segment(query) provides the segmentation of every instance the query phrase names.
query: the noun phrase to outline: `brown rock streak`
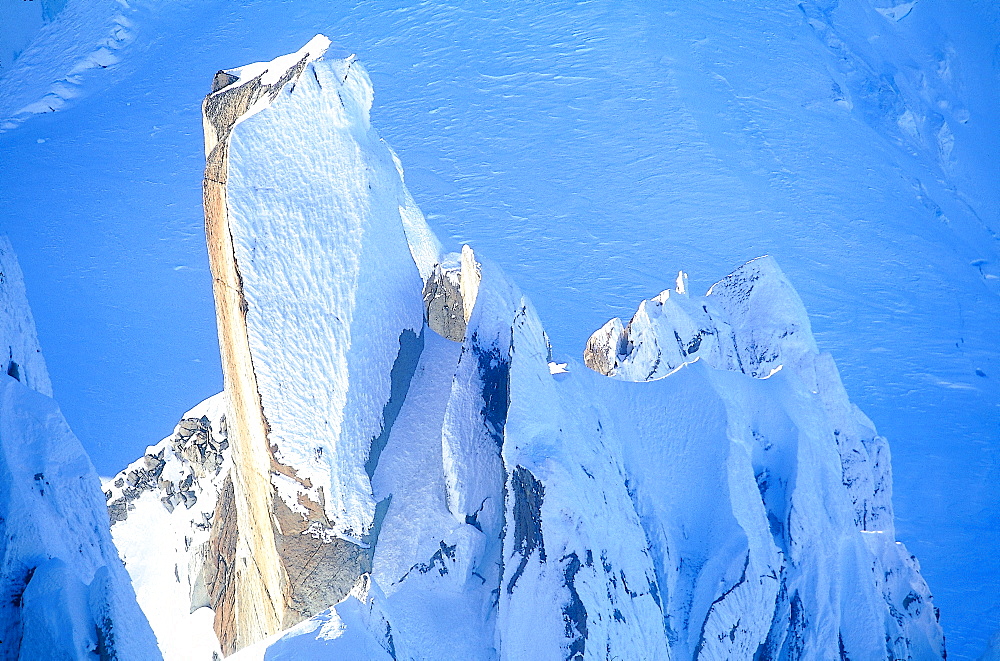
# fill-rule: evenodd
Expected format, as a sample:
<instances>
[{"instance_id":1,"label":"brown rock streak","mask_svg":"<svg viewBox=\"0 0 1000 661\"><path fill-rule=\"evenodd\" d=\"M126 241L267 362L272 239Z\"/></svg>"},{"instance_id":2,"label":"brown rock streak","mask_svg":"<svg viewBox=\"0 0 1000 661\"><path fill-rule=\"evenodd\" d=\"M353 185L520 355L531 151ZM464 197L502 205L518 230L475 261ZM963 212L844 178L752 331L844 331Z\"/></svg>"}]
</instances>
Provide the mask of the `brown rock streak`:
<instances>
[{"instance_id":1,"label":"brown rock streak","mask_svg":"<svg viewBox=\"0 0 1000 661\"><path fill-rule=\"evenodd\" d=\"M224 652L228 654L281 630L285 616L287 581L278 553L272 511L273 488L270 479L271 454L267 438L269 429L262 407L249 344L246 316L248 307L236 258L228 214L226 189L230 132L235 122L257 101L265 95L275 96L282 86L300 74L307 62L305 56L273 86L261 85L259 77L240 85L224 86L235 78L222 72L215 77L213 91L203 103L207 158L203 187L207 241L216 307L221 356L228 403L227 417L233 457L232 487L235 517L234 536L232 563L218 577L225 585L211 585L213 607L216 611L215 626Z\"/></svg>"}]
</instances>

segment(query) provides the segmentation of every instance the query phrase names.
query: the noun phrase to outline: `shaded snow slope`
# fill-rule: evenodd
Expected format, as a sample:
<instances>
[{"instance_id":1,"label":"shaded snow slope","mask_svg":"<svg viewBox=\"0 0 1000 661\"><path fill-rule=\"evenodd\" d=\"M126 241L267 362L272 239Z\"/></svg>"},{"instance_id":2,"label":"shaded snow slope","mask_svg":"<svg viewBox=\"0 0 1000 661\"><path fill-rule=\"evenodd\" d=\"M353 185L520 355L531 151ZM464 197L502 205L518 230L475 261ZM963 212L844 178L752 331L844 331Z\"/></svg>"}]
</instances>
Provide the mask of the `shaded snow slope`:
<instances>
[{"instance_id":1,"label":"shaded snow slope","mask_svg":"<svg viewBox=\"0 0 1000 661\"><path fill-rule=\"evenodd\" d=\"M5 374L48 397L52 396L51 384L38 342L33 319L27 301L22 273L9 240L5 235L0 235L0 354L0 366Z\"/></svg>"},{"instance_id":2,"label":"shaded snow slope","mask_svg":"<svg viewBox=\"0 0 1000 661\"><path fill-rule=\"evenodd\" d=\"M93 466L52 399L17 263L5 237L0 238L0 339L10 356L6 372L0 375L0 601L0 659L31 661L38 659L112 659L141 661L160 658L152 631L137 603L129 578L120 561L108 530L107 510Z\"/></svg>"},{"instance_id":3,"label":"shaded snow slope","mask_svg":"<svg viewBox=\"0 0 1000 661\"><path fill-rule=\"evenodd\" d=\"M221 388L201 227L200 102L218 68L292 52L319 29L363 59L377 87L374 120L408 165L408 186L450 250L467 242L502 266L531 296L559 355L577 355L592 330L664 288L663 275L686 267L699 293L735 265L765 253L776 257L808 306L818 346L836 357L846 390L892 441L898 533L920 557L942 610L953 657L975 658L1000 623L997 512L997 409L996 251L998 121L996 61L1000 20L991 1L850 2L589 4L360 6L296 5L273 1L187 0L167 4L130 3L136 39L116 66L94 70L67 111L37 115L0 137L4 181L0 194L32 290L41 294L35 310L62 407L104 474L115 472L173 424L177 411ZM35 66L18 74L24 81L43 80ZM53 47L44 57L59 60L65 49Z\"/></svg>"},{"instance_id":4,"label":"shaded snow slope","mask_svg":"<svg viewBox=\"0 0 1000 661\"><path fill-rule=\"evenodd\" d=\"M0 72L5 71L31 42L42 26L52 20L65 3L61 0L43 0L39 2L27 2L15 0L4 0L0 5L4 20L0 25Z\"/></svg>"},{"instance_id":5,"label":"shaded snow slope","mask_svg":"<svg viewBox=\"0 0 1000 661\"><path fill-rule=\"evenodd\" d=\"M46 0L28 2L13 0L5 0L0 6L4 21L0 26L0 133L14 129L32 116L61 110L82 94L96 71L115 66L120 60L119 52L133 41L132 6L123 0Z\"/></svg>"}]
</instances>

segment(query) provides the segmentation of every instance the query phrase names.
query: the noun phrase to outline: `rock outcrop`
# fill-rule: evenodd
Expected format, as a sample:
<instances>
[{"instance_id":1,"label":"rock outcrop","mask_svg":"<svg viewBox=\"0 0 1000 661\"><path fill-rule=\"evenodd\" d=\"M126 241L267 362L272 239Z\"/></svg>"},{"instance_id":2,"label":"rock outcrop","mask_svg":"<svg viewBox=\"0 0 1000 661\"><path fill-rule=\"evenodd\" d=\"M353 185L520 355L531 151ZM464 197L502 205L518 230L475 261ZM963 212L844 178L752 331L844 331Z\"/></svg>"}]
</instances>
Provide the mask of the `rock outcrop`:
<instances>
[{"instance_id":1,"label":"rock outcrop","mask_svg":"<svg viewBox=\"0 0 1000 661\"><path fill-rule=\"evenodd\" d=\"M264 415L250 350L246 316L248 305L243 288L243 278L237 263L227 195L231 133L235 124L275 99L286 83L296 80L307 63L324 50L324 41L314 41L293 56L287 56L272 69L264 68L240 79L239 74L220 71L213 80L212 91L203 104L206 145L206 168L203 189L210 264L212 270L224 374L234 442L233 459L239 469L232 473L235 505L233 564L226 576L230 583L223 592L228 597L216 611L216 626L224 650L228 652L280 630L284 624L287 576L279 558L274 528L272 489L269 476L273 459L268 440L268 422Z\"/></svg>"},{"instance_id":2,"label":"rock outcrop","mask_svg":"<svg viewBox=\"0 0 1000 661\"><path fill-rule=\"evenodd\" d=\"M465 338L466 328L474 308L481 277L480 267L471 248L466 245L462 250L459 267L446 267L439 263L434 265L434 269L424 284L422 292L425 309L426 321L430 329L455 342L462 342Z\"/></svg>"},{"instance_id":3,"label":"rock outcrop","mask_svg":"<svg viewBox=\"0 0 1000 661\"><path fill-rule=\"evenodd\" d=\"M376 504L370 492L367 461L371 444L381 435L396 350L387 351L405 331L421 330L420 280L400 215L409 203L392 155L367 124L372 92L364 71L352 61L319 60L329 42L319 36L297 54L219 74L204 104L207 162L205 180L206 228L215 289L234 467L232 474L237 525L232 605L216 611L216 617L233 625L220 628L225 653L292 625L345 596L372 562L367 538L376 526ZM360 360L367 366L363 372L351 371ZM386 185L396 190L391 200L385 196ZM302 268L304 258L318 268ZM391 313L376 316L379 307Z\"/></svg>"},{"instance_id":4,"label":"rock outcrop","mask_svg":"<svg viewBox=\"0 0 1000 661\"><path fill-rule=\"evenodd\" d=\"M212 655L222 656L221 644L234 629L233 610L238 524L232 474L232 458L224 395L220 394L198 405L181 419L171 435L147 449L145 454L106 483L105 490L114 541L132 576L140 603L160 641L160 647L166 659L212 659Z\"/></svg>"}]
</instances>

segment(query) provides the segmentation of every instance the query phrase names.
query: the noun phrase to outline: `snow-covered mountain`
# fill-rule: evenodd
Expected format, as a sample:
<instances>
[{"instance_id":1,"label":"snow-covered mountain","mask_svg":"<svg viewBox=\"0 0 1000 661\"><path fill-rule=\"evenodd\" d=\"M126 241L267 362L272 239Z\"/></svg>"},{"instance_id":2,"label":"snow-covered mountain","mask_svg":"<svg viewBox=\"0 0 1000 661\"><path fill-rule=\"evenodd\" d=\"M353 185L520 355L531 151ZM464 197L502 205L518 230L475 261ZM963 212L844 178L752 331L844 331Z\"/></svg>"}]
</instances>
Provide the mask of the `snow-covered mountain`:
<instances>
[{"instance_id":1,"label":"snow-covered mountain","mask_svg":"<svg viewBox=\"0 0 1000 661\"><path fill-rule=\"evenodd\" d=\"M372 120L407 165L407 186L449 251L471 244L479 255L495 259L534 302L560 362L579 355L591 332L612 317L626 318L684 267L699 294L735 266L765 253L774 256L810 310L817 345L835 356L845 388L892 442L897 533L919 557L940 606L951 658L976 659L1000 624L999 438L998 229L997 155L1000 151L1000 5L989 0L867 0L628 2L338 4L273 0L7 0L0 3L0 41L25 45L11 67L0 53L0 202L34 297L33 308L62 409L102 475L115 473L173 425L180 411L222 388L199 185L203 174L201 100L217 68L289 53L319 30L363 60L378 90Z\"/></svg>"},{"instance_id":2,"label":"snow-covered mountain","mask_svg":"<svg viewBox=\"0 0 1000 661\"><path fill-rule=\"evenodd\" d=\"M0 234L0 344L4 353L0 378L0 659L26 661L46 659L142 661L161 658L152 632L136 601L132 586L112 542L100 481L87 455L67 425L52 396L51 385L38 343L21 273L8 239Z\"/></svg>"},{"instance_id":3,"label":"snow-covered mountain","mask_svg":"<svg viewBox=\"0 0 1000 661\"><path fill-rule=\"evenodd\" d=\"M915 558L894 538L888 445L846 395L831 356L818 352L802 302L773 259L764 256L737 269L702 297L691 294L682 273L675 288L643 303L627 326L615 318L591 337L583 362L554 363L547 337L531 304L497 266L466 248L445 255L404 186L401 164L370 124L372 85L357 58L328 55L329 41L319 35L296 54L218 73L204 105L207 161L204 196L226 390L187 413L172 434L115 478L108 493L114 536L167 659L255 658L476 659L932 659L945 657L938 615Z\"/></svg>"}]
</instances>

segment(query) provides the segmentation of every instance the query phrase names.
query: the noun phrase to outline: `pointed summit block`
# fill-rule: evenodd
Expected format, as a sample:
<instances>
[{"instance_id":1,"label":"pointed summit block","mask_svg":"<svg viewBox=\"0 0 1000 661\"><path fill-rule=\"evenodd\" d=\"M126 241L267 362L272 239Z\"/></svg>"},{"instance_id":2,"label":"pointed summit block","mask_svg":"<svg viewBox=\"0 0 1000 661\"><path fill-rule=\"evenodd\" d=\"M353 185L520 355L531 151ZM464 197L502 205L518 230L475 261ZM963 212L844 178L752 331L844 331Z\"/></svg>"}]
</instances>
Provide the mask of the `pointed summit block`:
<instances>
[{"instance_id":1,"label":"pointed summit block","mask_svg":"<svg viewBox=\"0 0 1000 661\"><path fill-rule=\"evenodd\" d=\"M393 155L368 123L373 91L366 72L354 58L326 59L327 39L318 35L297 53L223 72L204 104L207 162L204 186L207 237L214 282L234 466L235 537L231 601L216 608L217 631L227 653L271 634L340 600L372 563L365 538L374 530L376 511L366 466L372 440L380 435L383 422L380 412L390 397L390 374L405 331L419 336L424 321L420 295L422 282L403 228L419 226ZM324 588L321 596L299 578L308 575ZM317 565L304 573L304 562Z\"/></svg>"}]
</instances>

